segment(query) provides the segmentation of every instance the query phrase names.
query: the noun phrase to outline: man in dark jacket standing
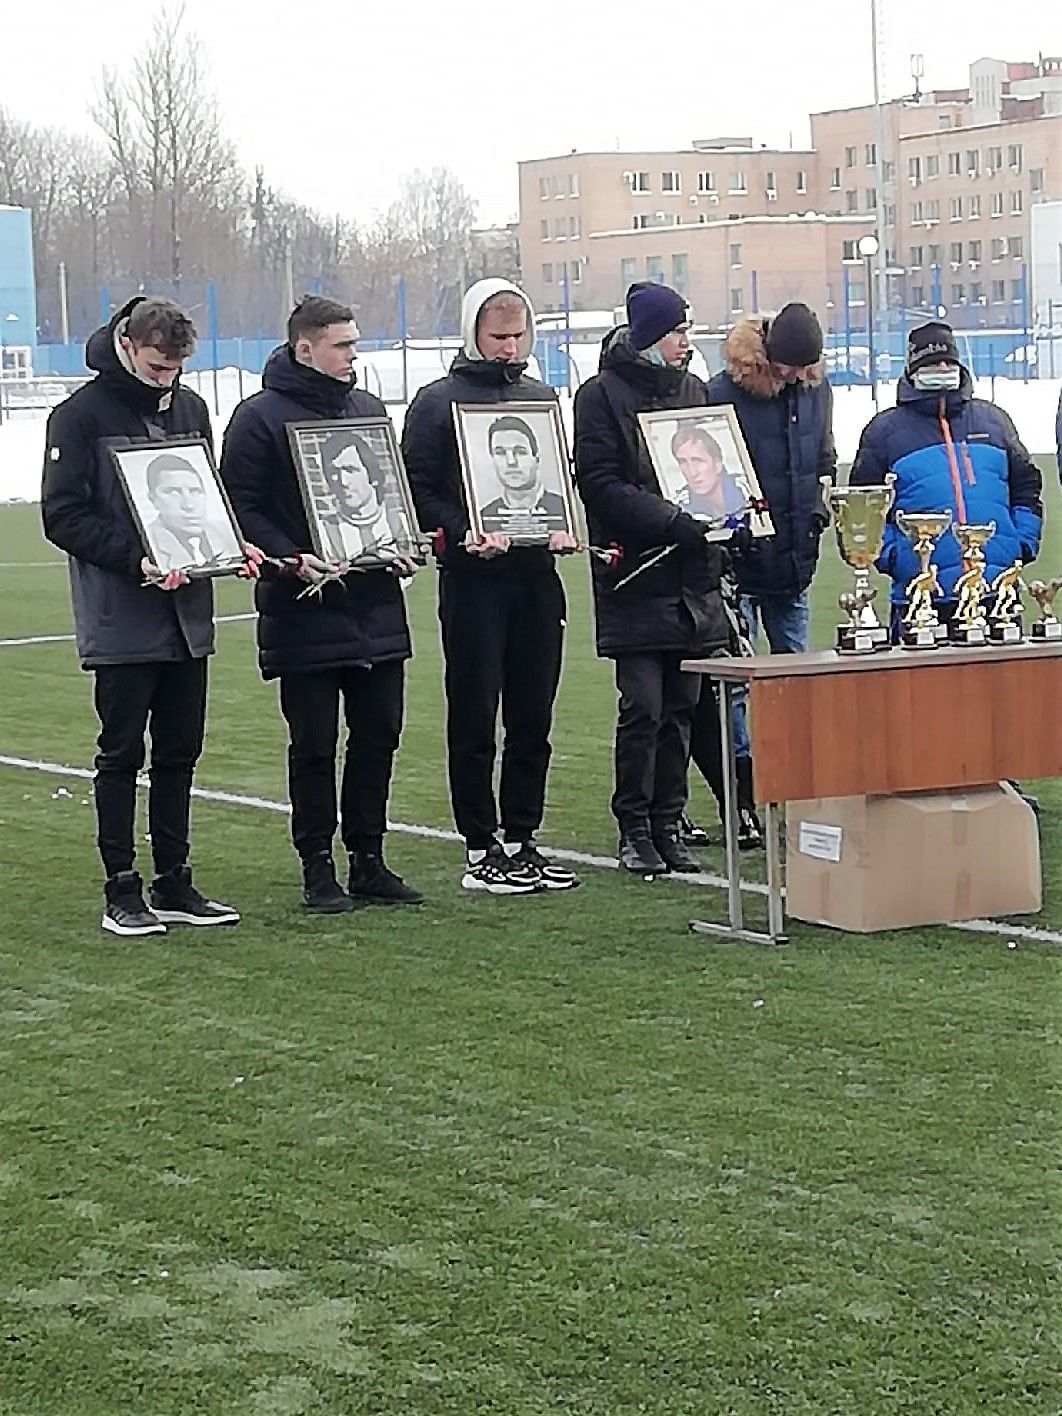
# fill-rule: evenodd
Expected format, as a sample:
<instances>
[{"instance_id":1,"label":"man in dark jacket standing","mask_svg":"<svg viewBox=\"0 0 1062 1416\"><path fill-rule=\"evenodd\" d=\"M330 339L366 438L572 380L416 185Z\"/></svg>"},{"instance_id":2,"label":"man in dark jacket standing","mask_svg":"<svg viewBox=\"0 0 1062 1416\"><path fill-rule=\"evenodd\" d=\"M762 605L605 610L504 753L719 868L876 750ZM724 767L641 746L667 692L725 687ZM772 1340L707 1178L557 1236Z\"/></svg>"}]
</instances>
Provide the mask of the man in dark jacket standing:
<instances>
[{"instance_id":1,"label":"man in dark jacket standing","mask_svg":"<svg viewBox=\"0 0 1062 1416\"><path fill-rule=\"evenodd\" d=\"M324 297L306 295L288 318L288 340L271 353L263 371L263 389L237 406L224 437L220 472L241 525L269 557L287 562L286 573L268 567L257 589L259 665L264 679L279 678L279 703L289 729L288 775L294 845L302 863L305 907L321 914L351 910L356 900L419 904L423 897L386 866L383 857L387 799L403 718L404 662L412 654L403 594L391 568L343 574L341 582L322 581L331 568L310 551L311 537L297 481L286 427L291 423L385 415L383 403L355 386L354 364L358 331L351 308ZM340 799L341 836L350 860L346 891L337 881L332 847L337 825L336 760L341 699L348 733Z\"/></svg>"},{"instance_id":2,"label":"man in dark jacket standing","mask_svg":"<svg viewBox=\"0 0 1062 1416\"><path fill-rule=\"evenodd\" d=\"M409 408L401 442L421 528L436 537L439 572L439 609L445 665L447 755L452 809L468 853L461 886L493 894L519 894L571 888L579 883L575 874L540 853L534 840L544 809L553 707L560 674L566 601L553 556L576 549L574 540L564 532L552 532L546 546L512 546L507 535L497 530L475 539L464 500L452 406L554 400L553 390L525 373L534 338L533 312L524 293L504 280L488 278L467 290L462 307L462 347L446 376L421 389ZM495 730L500 702L505 735L498 802L494 796Z\"/></svg>"},{"instance_id":3,"label":"man in dark jacket standing","mask_svg":"<svg viewBox=\"0 0 1062 1416\"><path fill-rule=\"evenodd\" d=\"M614 660L619 702L615 744L615 789L611 805L620 829L620 865L640 875L698 869L681 838L680 820L686 801L691 722L700 687L697 676L681 671L680 660L722 651L730 642L719 585L727 552L706 540L703 525L662 497L636 418L640 412L705 406L705 385L689 372L688 308L682 296L662 284L635 284L627 293L628 325L605 340L598 374L579 389L574 403L576 485L586 507L591 541L599 545L617 542L624 552L616 565L594 562L593 579L598 654Z\"/></svg>"},{"instance_id":4,"label":"man in dark jacket standing","mask_svg":"<svg viewBox=\"0 0 1062 1416\"><path fill-rule=\"evenodd\" d=\"M41 505L45 536L68 555L77 643L83 669L95 671L94 703L101 723L94 778L99 847L105 872L103 929L126 937L163 933L169 921L205 925L237 923L237 911L204 898L192 884L189 857L190 786L204 738L208 658L214 647L212 587L208 578L191 582L182 571L161 572L146 555L110 457L110 450L137 441L200 437L213 444L208 411L200 396L178 384L182 363L195 349L195 329L185 313L168 300L136 297L88 340L86 362L97 376L56 407L48 419ZM149 725L151 746L148 816L155 875L147 908L135 864L134 831L137 775L142 765Z\"/></svg>"}]
</instances>

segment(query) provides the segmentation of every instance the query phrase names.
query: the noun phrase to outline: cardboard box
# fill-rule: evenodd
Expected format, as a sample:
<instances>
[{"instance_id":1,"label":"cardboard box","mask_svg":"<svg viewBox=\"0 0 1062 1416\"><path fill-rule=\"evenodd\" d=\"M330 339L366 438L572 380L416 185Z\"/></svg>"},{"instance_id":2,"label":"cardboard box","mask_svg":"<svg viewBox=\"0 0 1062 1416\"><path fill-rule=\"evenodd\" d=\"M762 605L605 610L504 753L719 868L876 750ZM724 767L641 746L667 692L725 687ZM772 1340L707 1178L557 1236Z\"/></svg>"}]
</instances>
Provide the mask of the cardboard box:
<instances>
[{"instance_id":1,"label":"cardboard box","mask_svg":"<svg viewBox=\"0 0 1062 1416\"><path fill-rule=\"evenodd\" d=\"M1032 809L1008 783L962 790L882 796L861 796L789 802L786 809L787 841L786 879L787 911L791 917L859 933L991 916L1036 912L1041 908L1042 884L1038 826Z\"/></svg>"}]
</instances>

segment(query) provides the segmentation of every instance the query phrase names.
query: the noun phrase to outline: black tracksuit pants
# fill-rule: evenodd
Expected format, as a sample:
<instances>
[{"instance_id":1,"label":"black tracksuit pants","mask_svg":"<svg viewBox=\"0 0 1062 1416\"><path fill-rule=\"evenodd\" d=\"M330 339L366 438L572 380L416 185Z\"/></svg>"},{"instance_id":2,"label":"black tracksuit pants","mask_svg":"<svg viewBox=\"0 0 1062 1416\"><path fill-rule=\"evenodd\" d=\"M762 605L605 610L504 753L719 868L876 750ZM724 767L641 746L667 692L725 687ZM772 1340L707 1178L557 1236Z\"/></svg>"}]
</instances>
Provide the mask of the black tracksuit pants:
<instances>
[{"instance_id":1,"label":"black tracksuit pants","mask_svg":"<svg viewBox=\"0 0 1062 1416\"><path fill-rule=\"evenodd\" d=\"M145 734L150 732L148 820L155 874L163 874L188 862L190 795L194 768L203 748L207 684L207 659L199 658L167 662L102 666L95 670L94 702L101 726L94 780L99 849L107 876L132 869L135 860L134 831L136 804L136 779L145 759Z\"/></svg>"},{"instance_id":2,"label":"black tracksuit pants","mask_svg":"<svg viewBox=\"0 0 1062 1416\"><path fill-rule=\"evenodd\" d=\"M541 824L551 749L549 738L555 697L559 684L566 603L560 579L552 565L489 578L445 569L440 570L439 612L445 661L446 729L450 791L455 824L470 849L484 849L491 843L500 822L507 841L528 841ZM499 703L504 734L498 803L493 790Z\"/></svg>"},{"instance_id":3,"label":"black tracksuit pants","mask_svg":"<svg viewBox=\"0 0 1062 1416\"><path fill-rule=\"evenodd\" d=\"M280 674L279 702L289 730L288 779L294 846L302 859L331 850L339 816L341 836L346 851L380 849L386 828L386 813L394 756L399 744L403 716L404 660L393 660L367 667L347 667ZM336 763L340 699L348 732L339 798L337 803Z\"/></svg>"},{"instance_id":4,"label":"black tracksuit pants","mask_svg":"<svg viewBox=\"0 0 1062 1416\"><path fill-rule=\"evenodd\" d=\"M700 687L700 676L682 671L680 654L649 651L616 655L615 666L619 705L615 742L615 788L611 807L622 832L647 824L654 830L677 823L685 807L688 793L687 775L692 718Z\"/></svg>"}]
</instances>

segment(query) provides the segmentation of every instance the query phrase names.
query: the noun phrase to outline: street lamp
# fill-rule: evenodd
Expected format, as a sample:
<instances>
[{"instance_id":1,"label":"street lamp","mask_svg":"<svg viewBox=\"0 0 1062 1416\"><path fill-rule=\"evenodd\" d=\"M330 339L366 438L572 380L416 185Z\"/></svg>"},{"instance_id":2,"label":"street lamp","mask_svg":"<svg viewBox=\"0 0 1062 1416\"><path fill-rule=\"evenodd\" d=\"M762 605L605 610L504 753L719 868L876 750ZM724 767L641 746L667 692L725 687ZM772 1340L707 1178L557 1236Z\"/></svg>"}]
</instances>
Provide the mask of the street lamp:
<instances>
[{"instance_id":1,"label":"street lamp","mask_svg":"<svg viewBox=\"0 0 1062 1416\"><path fill-rule=\"evenodd\" d=\"M866 270L866 294L868 349L871 389L875 411L878 411L878 392L876 362L874 347L874 309L873 286L874 275L873 262L879 250L879 243L876 235L868 233L858 240L858 253L864 259Z\"/></svg>"}]
</instances>

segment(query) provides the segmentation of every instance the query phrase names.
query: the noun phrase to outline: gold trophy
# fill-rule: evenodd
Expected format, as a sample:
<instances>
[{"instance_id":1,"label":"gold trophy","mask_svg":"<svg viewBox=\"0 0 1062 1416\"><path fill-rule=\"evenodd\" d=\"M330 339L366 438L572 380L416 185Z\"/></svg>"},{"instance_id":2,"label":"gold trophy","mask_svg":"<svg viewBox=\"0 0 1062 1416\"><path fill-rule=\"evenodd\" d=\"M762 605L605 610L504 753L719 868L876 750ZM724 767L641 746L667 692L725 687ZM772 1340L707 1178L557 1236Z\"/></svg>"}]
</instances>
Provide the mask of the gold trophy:
<instances>
[{"instance_id":1,"label":"gold trophy","mask_svg":"<svg viewBox=\"0 0 1062 1416\"><path fill-rule=\"evenodd\" d=\"M1024 562L1019 558L994 577L989 589L995 597L988 613L990 642L998 644L1013 644L1022 642L1023 634L1021 616L1022 607L1018 588L1024 584L1021 577Z\"/></svg>"},{"instance_id":2,"label":"gold trophy","mask_svg":"<svg viewBox=\"0 0 1062 1416\"><path fill-rule=\"evenodd\" d=\"M949 639L954 644L968 646L985 645L988 635L988 622L983 603L990 588L984 573L986 562L983 548L995 533L995 522L983 524L956 523L952 529L962 551L962 570L955 582L954 589L957 599L955 614L949 625Z\"/></svg>"},{"instance_id":3,"label":"gold trophy","mask_svg":"<svg viewBox=\"0 0 1062 1416\"><path fill-rule=\"evenodd\" d=\"M1057 577L1046 583L1038 579L1029 583L1028 587L1030 594L1040 607L1042 617L1032 623L1031 636L1034 642L1056 642L1062 639L1062 624L1053 612L1053 602L1058 592L1062 587L1062 577Z\"/></svg>"},{"instance_id":4,"label":"gold trophy","mask_svg":"<svg viewBox=\"0 0 1062 1416\"><path fill-rule=\"evenodd\" d=\"M952 514L950 510L941 512L917 512L897 511L896 525L913 543L913 550L919 561L919 571L906 586L907 608L903 616L902 646L913 649L933 648L947 639L947 629L940 621L932 596L941 594L936 569L931 560L935 544L951 525Z\"/></svg>"},{"instance_id":5,"label":"gold trophy","mask_svg":"<svg viewBox=\"0 0 1062 1416\"><path fill-rule=\"evenodd\" d=\"M889 630L878 621L873 606L877 588L871 586L869 573L882 548L887 516L893 502L895 477L889 472L884 485L836 487L825 477L820 479L825 498L833 515L837 543L841 557L855 572L854 587L839 597L839 607L849 615L848 622L837 627L836 648L839 653L873 653L890 647Z\"/></svg>"}]
</instances>

